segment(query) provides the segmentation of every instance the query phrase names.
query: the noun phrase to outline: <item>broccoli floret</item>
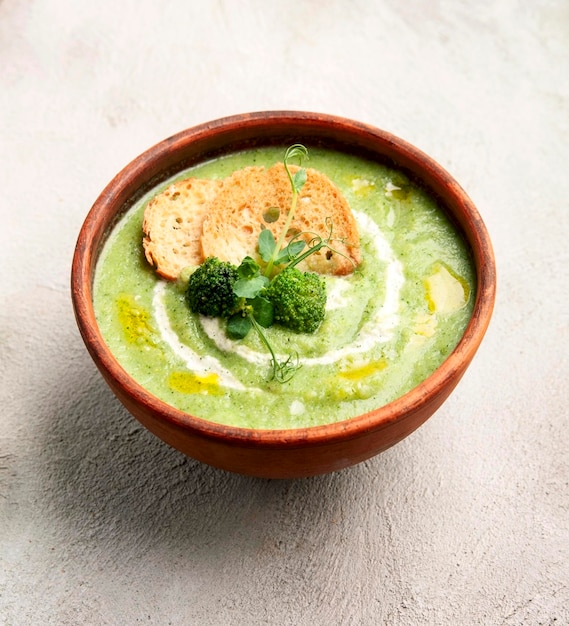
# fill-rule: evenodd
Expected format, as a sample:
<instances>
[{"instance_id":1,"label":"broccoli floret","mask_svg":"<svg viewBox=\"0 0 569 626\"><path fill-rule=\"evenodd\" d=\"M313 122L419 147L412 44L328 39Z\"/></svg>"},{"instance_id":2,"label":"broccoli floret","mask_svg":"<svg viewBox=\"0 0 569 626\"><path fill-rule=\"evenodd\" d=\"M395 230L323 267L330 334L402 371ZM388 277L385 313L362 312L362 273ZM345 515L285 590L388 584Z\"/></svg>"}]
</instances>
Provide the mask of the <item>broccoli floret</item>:
<instances>
[{"instance_id":1,"label":"broccoli floret","mask_svg":"<svg viewBox=\"0 0 569 626\"><path fill-rule=\"evenodd\" d=\"M191 310L209 317L228 317L238 308L239 298L233 293L233 286L238 276L236 267L230 263L221 261L216 257L208 257L190 276L186 292L186 300Z\"/></svg>"},{"instance_id":2,"label":"broccoli floret","mask_svg":"<svg viewBox=\"0 0 569 626\"><path fill-rule=\"evenodd\" d=\"M280 324L295 331L305 333L313 333L319 326L325 316L326 298L326 288L324 280L314 273L303 272L293 267L287 267L271 281L264 293L265 297L270 300L274 308L274 320Z\"/></svg>"}]
</instances>

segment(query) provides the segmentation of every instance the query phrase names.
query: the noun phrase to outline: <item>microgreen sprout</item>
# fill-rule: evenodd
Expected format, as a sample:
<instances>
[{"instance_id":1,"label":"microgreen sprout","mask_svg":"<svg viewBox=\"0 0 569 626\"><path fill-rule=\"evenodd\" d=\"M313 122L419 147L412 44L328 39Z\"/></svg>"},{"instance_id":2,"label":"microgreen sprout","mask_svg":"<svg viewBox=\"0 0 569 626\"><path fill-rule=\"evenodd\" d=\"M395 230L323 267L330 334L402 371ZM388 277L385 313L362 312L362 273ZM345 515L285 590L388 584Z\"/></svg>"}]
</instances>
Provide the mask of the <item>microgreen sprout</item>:
<instances>
[{"instance_id":1,"label":"microgreen sprout","mask_svg":"<svg viewBox=\"0 0 569 626\"><path fill-rule=\"evenodd\" d=\"M308 151L306 147L301 144L294 144L286 150L283 162L288 177L291 185L292 193L291 205L284 226L269 258L265 272L265 276L270 276L273 270L274 265L281 252L284 241L291 226L296 210L298 195L305 183L307 178L306 169L301 167L293 175L290 170L289 165L290 158L298 158L301 166L304 158L308 158ZM261 236L265 231L263 229Z\"/></svg>"},{"instance_id":2,"label":"microgreen sprout","mask_svg":"<svg viewBox=\"0 0 569 626\"><path fill-rule=\"evenodd\" d=\"M290 159L298 157L301 163L304 158L308 158L308 150L301 144L295 144L286 150L284 158L284 167L292 189L292 200L284 225L277 240L269 229L262 225L258 240L258 250L260 258L266 263L263 275L271 279L276 267L280 265L293 266L297 265L309 256L324 248L328 248L331 252L350 258L345 255L331 246L333 225L330 220L325 220L329 228L328 236L324 238L317 233L301 232L292 228L292 224L296 211L299 194L307 179L306 169L301 167L293 174L290 169L289 164ZM268 224L276 222L280 217L280 208L271 206L263 215L264 222ZM305 236L314 235L307 243ZM287 237L290 237L287 245L283 246Z\"/></svg>"},{"instance_id":3,"label":"microgreen sprout","mask_svg":"<svg viewBox=\"0 0 569 626\"><path fill-rule=\"evenodd\" d=\"M298 354L290 355L283 361L279 361L261 326L252 314L250 318L253 327L257 332L259 336L269 351L271 356L271 363L272 371L271 380L275 380L280 383L287 383L301 366L299 359Z\"/></svg>"},{"instance_id":4,"label":"microgreen sprout","mask_svg":"<svg viewBox=\"0 0 569 626\"><path fill-rule=\"evenodd\" d=\"M272 302L261 295L270 282L266 276L262 275L260 266L250 257L246 257L237 269L238 278L233 285L233 293L242 300L239 308L227 321L227 335L233 339L243 339L251 329L255 330L271 356L271 364L272 372L269 379L284 383L290 380L300 366L298 355L294 357L290 355L283 361L279 361L263 329L272 325L274 320L274 308Z\"/></svg>"},{"instance_id":5,"label":"microgreen sprout","mask_svg":"<svg viewBox=\"0 0 569 626\"><path fill-rule=\"evenodd\" d=\"M290 159L298 158L301 166L303 159L308 157L308 150L300 143L287 148L284 158L284 165L292 190L291 206L287 214L283 228L277 240L269 229L262 225L258 240L258 252L265 269L252 257L246 256L237 267L221 262L214 257L206 260L189 280L187 300L193 311L208 315L227 317L226 333L229 337L236 340L245 338L253 328L269 352L272 372L269 379L284 383L289 381L301 366L298 354L288 355L280 362L264 330L275 322L299 332L314 332L325 316L326 293L324 281L315 274L301 272L294 267L311 255L326 247L335 252L330 243L332 236L332 224L328 223L329 231L327 238L315 233L300 232L291 228L296 211L299 194L307 179L307 171L300 166L293 174L289 166ZM265 223L270 224L279 220L281 210L277 207L270 207L263 216ZM202 303L219 300L219 311ZM221 299L219 295L221 286L228 293ZM277 272L275 266L285 266Z\"/></svg>"}]
</instances>

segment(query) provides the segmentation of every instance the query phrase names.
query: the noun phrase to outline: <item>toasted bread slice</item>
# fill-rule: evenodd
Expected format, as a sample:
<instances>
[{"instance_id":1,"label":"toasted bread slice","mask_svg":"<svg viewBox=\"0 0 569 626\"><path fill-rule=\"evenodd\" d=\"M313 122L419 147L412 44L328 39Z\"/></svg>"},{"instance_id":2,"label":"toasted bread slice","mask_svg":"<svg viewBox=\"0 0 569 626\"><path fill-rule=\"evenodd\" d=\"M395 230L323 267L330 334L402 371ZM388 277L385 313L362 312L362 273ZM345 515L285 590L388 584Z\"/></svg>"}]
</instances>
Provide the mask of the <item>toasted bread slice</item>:
<instances>
[{"instance_id":1,"label":"toasted bread slice","mask_svg":"<svg viewBox=\"0 0 569 626\"><path fill-rule=\"evenodd\" d=\"M283 228L291 205L292 193L290 182L283 164L279 163L270 168L250 167L237 171L224 180L223 186L211 201L203 226L201 241L203 257L214 256L238 265L247 254L258 260L257 241L262 225L270 229L277 240ZM308 242L316 237L328 238L332 227L330 244L337 252L324 248L310 256L297 267L324 274L344 275L350 273L361 262L359 239L356 222L349 205L340 191L325 174L307 167L307 179L299 194L297 207L290 231L305 233L301 236ZM272 223L265 223L264 216L268 209L278 207L280 214L278 220ZM291 172L295 172L298 168L291 166Z\"/></svg>"},{"instance_id":2,"label":"toasted bread slice","mask_svg":"<svg viewBox=\"0 0 569 626\"><path fill-rule=\"evenodd\" d=\"M183 268L189 265L199 265L203 260L201 245L202 224L211 201L222 186L222 181L213 179L201 179L191 178L175 182L152 199L145 208L143 223L143 246L146 258L151 265L155 267L158 274L166 279L175 280Z\"/></svg>"}]
</instances>

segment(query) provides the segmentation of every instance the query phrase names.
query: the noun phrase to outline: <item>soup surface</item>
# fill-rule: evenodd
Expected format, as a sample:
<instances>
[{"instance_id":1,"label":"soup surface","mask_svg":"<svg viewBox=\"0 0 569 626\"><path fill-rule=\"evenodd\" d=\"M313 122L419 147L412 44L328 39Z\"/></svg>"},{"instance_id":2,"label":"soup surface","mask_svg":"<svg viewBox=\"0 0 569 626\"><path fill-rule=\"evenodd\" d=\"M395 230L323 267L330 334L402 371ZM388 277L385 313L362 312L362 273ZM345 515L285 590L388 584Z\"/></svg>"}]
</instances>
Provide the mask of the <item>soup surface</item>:
<instances>
[{"instance_id":1,"label":"soup surface","mask_svg":"<svg viewBox=\"0 0 569 626\"><path fill-rule=\"evenodd\" d=\"M235 342L226 336L223 321L194 315L186 306L183 283L161 280L145 260L142 247L142 223L144 207L151 198L175 180L188 177L223 178L238 169L251 165L269 166L283 159L285 148L265 148L237 153L194 167L161 184L132 207L111 233L97 265L94 287L94 305L99 327L108 345L123 368L146 389L168 403L184 411L215 422L250 428L294 428L330 423L359 415L396 399L425 379L441 364L459 342L472 313L475 291L475 273L467 246L433 199L399 171L355 156L309 147L310 158L303 165L323 171L341 189L355 214L361 241L362 265L348 277L325 276L328 298L326 319L314 334L299 334L275 325L265 331L278 355L298 353L302 367L288 383L269 381L270 367L269 354L254 331L245 338Z\"/></svg>"}]
</instances>

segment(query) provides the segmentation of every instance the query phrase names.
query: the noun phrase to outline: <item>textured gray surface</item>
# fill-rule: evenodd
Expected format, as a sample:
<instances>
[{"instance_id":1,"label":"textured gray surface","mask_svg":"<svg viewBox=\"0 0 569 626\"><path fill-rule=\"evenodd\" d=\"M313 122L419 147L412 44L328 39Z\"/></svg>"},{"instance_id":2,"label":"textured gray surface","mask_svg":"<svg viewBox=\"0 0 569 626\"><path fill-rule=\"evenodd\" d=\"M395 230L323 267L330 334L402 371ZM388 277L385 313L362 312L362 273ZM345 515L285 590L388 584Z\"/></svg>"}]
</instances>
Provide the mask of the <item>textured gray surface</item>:
<instances>
[{"instance_id":1,"label":"textured gray surface","mask_svg":"<svg viewBox=\"0 0 569 626\"><path fill-rule=\"evenodd\" d=\"M137 1L0 0L0 256L0 623L9 625L88 624L279 624L500 625L569 624L569 432L567 403L569 179L569 4L565 0L524 2L381 1ZM73 322L68 285L71 257L78 230L92 202L114 174L144 149L183 128L231 113L282 108L313 110L352 117L396 133L432 155L459 180L478 206L494 240L499 271L499 294L493 324L472 366L448 403L419 431L379 457L341 473L300 481L254 480L217 471L187 459L150 436L118 405L91 363Z\"/></svg>"}]
</instances>

